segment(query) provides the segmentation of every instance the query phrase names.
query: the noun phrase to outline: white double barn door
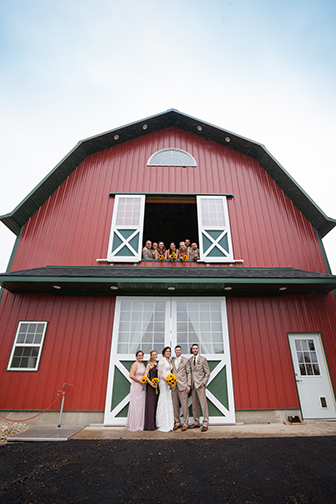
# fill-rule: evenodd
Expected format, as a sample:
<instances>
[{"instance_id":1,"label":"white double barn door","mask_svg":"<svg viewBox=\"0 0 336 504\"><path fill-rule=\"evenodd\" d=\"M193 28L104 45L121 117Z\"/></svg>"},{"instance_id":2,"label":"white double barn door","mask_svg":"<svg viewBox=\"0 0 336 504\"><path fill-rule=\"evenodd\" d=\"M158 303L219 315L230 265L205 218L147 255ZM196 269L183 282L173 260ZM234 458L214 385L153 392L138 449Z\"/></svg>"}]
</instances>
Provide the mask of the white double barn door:
<instances>
[{"instance_id":1,"label":"white double barn door","mask_svg":"<svg viewBox=\"0 0 336 504\"><path fill-rule=\"evenodd\" d=\"M202 298L179 298L169 297L161 298L117 297L116 304L109 370L104 421L104 425L125 425L128 410L130 383L129 372L137 350L142 349L145 354L145 361L149 360L149 350L156 349L160 358L162 349L166 346L170 346L174 356L174 348L178 343L182 348L182 353L185 358L191 358L190 348L194 342L200 346L200 353L207 358L211 371L211 376L206 390L211 424L235 423L235 413L230 350L225 298L212 297ZM188 403L191 405L191 396Z\"/></svg>"}]
</instances>

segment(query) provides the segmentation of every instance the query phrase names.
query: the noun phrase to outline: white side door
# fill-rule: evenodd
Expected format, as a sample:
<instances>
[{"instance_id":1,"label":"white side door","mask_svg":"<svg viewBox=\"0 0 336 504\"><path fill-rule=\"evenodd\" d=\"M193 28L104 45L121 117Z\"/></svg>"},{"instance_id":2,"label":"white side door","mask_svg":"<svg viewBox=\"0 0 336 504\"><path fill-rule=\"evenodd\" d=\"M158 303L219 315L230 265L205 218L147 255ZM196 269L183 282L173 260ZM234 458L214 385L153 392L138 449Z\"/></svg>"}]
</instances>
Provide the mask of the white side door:
<instances>
[{"instance_id":1,"label":"white side door","mask_svg":"<svg viewBox=\"0 0 336 504\"><path fill-rule=\"evenodd\" d=\"M302 413L304 419L336 419L335 401L325 357L319 334L290 334L289 339L290 347L299 397Z\"/></svg>"}]
</instances>

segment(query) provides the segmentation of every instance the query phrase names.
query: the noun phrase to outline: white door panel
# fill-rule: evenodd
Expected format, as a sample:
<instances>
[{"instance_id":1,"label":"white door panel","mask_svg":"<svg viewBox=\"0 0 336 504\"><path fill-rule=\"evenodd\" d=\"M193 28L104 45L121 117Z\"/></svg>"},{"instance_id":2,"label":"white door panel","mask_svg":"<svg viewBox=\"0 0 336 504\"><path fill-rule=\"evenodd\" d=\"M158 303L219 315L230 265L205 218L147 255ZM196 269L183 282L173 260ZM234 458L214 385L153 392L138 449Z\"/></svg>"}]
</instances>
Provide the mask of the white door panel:
<instances>
[{"instance_id":1,"label":"white door panel","mask_svg":"<svg viewBox=\"0 0 336 504\"><path fill-rule=\"evenodd\" d=\"M334 397L331 385L330 378L319 334L289 334L289 340L298 392L301 406L302 414L304 419L332 419L336 418L336 413Z\"/></svg>"}]
</instances>

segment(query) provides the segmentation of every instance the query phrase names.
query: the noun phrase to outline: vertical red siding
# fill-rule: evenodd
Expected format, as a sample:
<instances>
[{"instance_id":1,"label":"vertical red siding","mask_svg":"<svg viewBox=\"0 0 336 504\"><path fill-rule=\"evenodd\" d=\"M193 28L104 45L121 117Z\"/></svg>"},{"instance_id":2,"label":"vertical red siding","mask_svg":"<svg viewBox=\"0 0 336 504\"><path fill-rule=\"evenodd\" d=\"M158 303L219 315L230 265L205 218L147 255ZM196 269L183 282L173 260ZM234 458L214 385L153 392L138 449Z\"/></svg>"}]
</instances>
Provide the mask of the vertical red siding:
<instances>
[{"instance_id":1,"label":"vertical red siding","mask_svg":"<svg viewBox=\"0 0 336 504\"><path fill-rule=\"evenodd\" d=\"M114 312L115 298L90 297L56 297L45 295L15 295L7 294L3 299L3 305L1 321L0 354L1 383L0 409L43 409L51 403L64 383L71 383L75 385L75 389L69 389L66 399L66 410L80 410L103 411L105 406L106 391ZM12 347L17 326L20 320L47 320L48 325L38 372L5 372ZM57 401L53 409L59 409L60 405Z\"/></svg>"},{"instance_id":2,"label":"vertical red siding","mask_svg":"<svg viewBox=\"0 0 336 504\"><path fill-rule=\"evenodd\" d=\"M227 305L234 387L236 409L298 408L299 406L287 334L291 332L312 332L321 333L333 382L336 385L336 324L335 301L332 293L327 296L283 296L276 298L227 298Z\"/></svg>"},{"instance_id":3,"label":"vertical red siding","mask_svg":"<svg viewBox=\"0 0 336 504\"><path fill-rule=\"evenodd\" d=\"M3 372L1 376L0 409L42 409L51 403L64 382L74 383L75 389L69 391L66 400L66 410L104 411L114 309L114 298L91 297L58 297L39 295L17 295L5 294L2 313L0 337L0 369L6 369L17 326L19 320L48 320L48 327L38 372ZM234 389L236 409L287 409L299 407L287 335L288 332L321 332L333 383L336 384L336 315L334 298L331 294L327 296L283 296L275 298L227 298L227 305ZM58 402L54 409L60 408Z\"/></svg>"},{"instance_id":4,"label":"vertical red siding","mask_svg":"<svg viewBox=\"0 0 336 504\"><path fill-rule=\"evenodd\" d=\"M244 267L293 267L306 270L327 272L315 230L261 166L254 159L175 127L165 129L88 156L25 225L12 268L18 270L50 265L97 265L96 259L106 258L113 207L114 198L108 196L109 192L232 193L235 197L228 200L228 204L235 259L244 259ZM147 160L153 152L166 147L181 148L191 153L197 161L197 167L147 167Z\"/></svg>"}]
</instances>

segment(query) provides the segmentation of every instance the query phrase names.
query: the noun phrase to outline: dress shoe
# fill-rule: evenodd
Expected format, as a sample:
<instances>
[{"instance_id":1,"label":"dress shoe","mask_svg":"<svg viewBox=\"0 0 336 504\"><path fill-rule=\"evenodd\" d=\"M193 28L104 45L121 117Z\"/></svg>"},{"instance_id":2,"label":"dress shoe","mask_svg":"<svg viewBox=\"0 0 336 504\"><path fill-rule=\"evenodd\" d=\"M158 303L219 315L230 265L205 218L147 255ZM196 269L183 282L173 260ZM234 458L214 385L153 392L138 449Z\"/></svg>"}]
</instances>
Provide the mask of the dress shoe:
<instances>
[{"instance_id":1,"label":"dress shoe","mask_svg":"<svg viewBox=\"0 0 336 504\"><path fill-rule=\"evenodd\" d=\"M184 425L182 428L182 431L187 431L188 429L188 427Z\"/></svg>"},{"instance_id":2,"label":"dress shoe","mask_svg":"<svg viewBox=\"0 0 336 504\"><path fill-rule=\"evenodd\" d=\"M209 428L204 426L201 428L201 432L206 432L208 429Z\"/></svg>"},{"instance_id":3,"label":"dress shoe","mask_svg":"<svg viewBox=\"0 0 336 504\"><path fill-rule=\"evenodd\" d=\"M200 428L200 425L194 424L192 425L191 426L190 424L189 429Z\"/></svg>"},{"instance_id":4,"label":"dress shoe","mask_svg":"<svg viewBox=\"0 0 336 504\"><path fill-rule=\"evenodd\" d=\"M174 424L173 430L175 430L179 429L180 426L176 424L175 426Z\"/></svg>"}]
</instances>

